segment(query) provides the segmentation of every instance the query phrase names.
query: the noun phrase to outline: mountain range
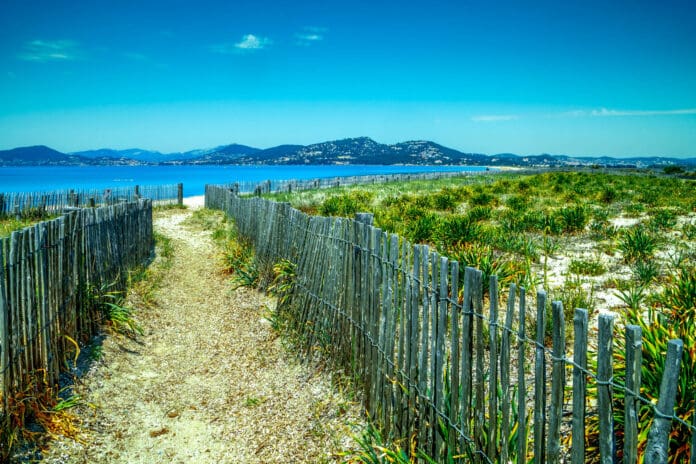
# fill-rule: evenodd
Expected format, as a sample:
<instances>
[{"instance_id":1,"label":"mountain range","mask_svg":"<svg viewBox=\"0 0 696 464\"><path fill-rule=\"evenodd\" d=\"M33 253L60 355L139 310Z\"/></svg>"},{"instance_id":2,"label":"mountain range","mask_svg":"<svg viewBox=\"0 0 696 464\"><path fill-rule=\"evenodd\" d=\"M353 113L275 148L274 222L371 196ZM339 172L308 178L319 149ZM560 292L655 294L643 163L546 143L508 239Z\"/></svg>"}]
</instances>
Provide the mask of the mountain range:
<instances>
[{"instance_id":1,"label":"mountain range","mask_svg":"<svg viewBox=\"0 0 696 464\"><path fill-rule=\"evenodd\" d=\"M541 154L532 156L524 156L508 153L489 155L462 152L430 141L409 141L390 145L379 143L367 137L358 137L306 145L282 145L266 149L262 149L236 144L224 145L213 148L174 153L167 153L138 149L115 150L110 148L67 153L63 153L45 146L22 147L9 150L0 151L0 166L52 166L85 165L214 165L229 164L252 165L334 165L340 164L387 165L468 165L499 166L572 166L593 165L627 167L642 167L675 165L696 166L696 158L640 157L622 158Z\"/></svg>"}]
</instances>

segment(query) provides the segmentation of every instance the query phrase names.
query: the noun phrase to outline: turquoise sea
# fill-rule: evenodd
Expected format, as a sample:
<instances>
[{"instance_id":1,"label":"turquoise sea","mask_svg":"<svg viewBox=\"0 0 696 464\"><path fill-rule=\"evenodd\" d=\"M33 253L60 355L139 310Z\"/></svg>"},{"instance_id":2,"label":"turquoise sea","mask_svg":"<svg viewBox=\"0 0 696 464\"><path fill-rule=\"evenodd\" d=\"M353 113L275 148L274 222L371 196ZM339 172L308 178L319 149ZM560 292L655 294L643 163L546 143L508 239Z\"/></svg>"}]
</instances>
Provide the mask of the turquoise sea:
<instances>
[{"instance_id":1,"label":"turquoise sea","mask_svg":"<svg viewBox=\"0 0 696 464\"><path fill-rule=\"evenodd\" d=\"M250 166L225 165L223 166L110 166L68 167L0 167L0 193L21 192L42 192L72 189L78 190L115 188L139 185L144 186L184 183L184 196L203 195L205 184L217 184L248 181L311 179L344 176L404 173L468 171L485 171L486 167L448 166L394 166L364 165L342 166Z\"/></svg>"}]
</instances>

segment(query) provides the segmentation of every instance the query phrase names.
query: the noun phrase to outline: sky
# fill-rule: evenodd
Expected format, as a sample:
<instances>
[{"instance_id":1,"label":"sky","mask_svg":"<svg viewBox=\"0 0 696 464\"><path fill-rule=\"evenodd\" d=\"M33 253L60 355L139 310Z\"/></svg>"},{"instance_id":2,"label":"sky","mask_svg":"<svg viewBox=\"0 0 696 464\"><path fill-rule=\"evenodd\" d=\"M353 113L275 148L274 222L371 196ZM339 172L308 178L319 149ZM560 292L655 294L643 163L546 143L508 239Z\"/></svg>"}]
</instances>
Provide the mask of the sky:
<instances>
[{"instance_id":1,"label":"sky","mask_svg":"<svg viewBox=\"0 0 696 464\"><path fill-rule=\"evenodd\" d=\"M165 1L97 0L3 0L0 10L0 149L43 144L65 152L101 148L137 148L174 152L237 143L263 148L284 144L305 144L366 135L384 144L426 139L467 152L494 153L696 157L696 3L692 0L533 1L393 1L169 0Z\"/></svg>"}]
</instances>

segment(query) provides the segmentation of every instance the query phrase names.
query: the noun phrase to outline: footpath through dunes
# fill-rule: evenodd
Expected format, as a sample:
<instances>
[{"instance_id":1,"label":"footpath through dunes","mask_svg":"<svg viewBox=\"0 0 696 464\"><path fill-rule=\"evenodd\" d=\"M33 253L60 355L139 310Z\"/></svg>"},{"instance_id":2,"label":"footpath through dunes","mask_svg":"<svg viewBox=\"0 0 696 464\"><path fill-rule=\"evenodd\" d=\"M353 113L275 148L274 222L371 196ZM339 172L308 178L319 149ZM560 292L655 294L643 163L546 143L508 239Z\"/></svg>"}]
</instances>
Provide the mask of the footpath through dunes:
<instances>
[{"instance_id":1,"label":"footpath through dunes","mask_svg":"<svg viewBox=\"0 0 696 464\"><path fill-rule=\"evenodd\" d=\"M145 332L134 341L121 336L106 337L98 360L76 389L86 403L79 410L82 443L63 438L55 439L45 455L45 462L204 463L307 463L340 462L335 452L353 447L351 426L359 422L359 407L333 390L328 376L299 363L283 344L266 319L272 302L262 294L248 289L232 290L229 277L221 272L220 251L212 240L210 231L190 220L191 211L171 210L156 214L155 230L172 240L173 256L171 267L160 268L162 281L154 293L154 304L135 313Z\"/></svg>"}]
</instances>

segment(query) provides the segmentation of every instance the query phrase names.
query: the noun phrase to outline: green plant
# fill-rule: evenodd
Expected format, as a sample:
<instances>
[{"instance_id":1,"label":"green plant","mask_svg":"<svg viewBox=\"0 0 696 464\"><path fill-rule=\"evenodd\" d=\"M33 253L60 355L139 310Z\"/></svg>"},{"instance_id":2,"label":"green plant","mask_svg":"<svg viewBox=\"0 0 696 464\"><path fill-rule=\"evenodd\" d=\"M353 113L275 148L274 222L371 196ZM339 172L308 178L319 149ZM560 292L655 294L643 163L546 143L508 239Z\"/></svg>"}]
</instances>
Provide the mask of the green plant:
<instances>
[{"instance_id":1,"label":"green plant","mask_svg":"<svg viewBox=\"0 0 696 464\"><path fill-rule=\"evenodd\" d=\"M563 231L571 233L578 232L583 230L588 221L588 218L586 210L582 205L571 206L562 208L557 212L563 226Z\"/></svg>"},{"instance_id":2,"label":"green plant","mask_svg":"<svg viewBox=\"0 0 696 464\"><path fill-rule=\"evenodd\" d=\"M631 309L637 311L641 306L646 298L645 287L642 285L636 285L631 283L624 288L617 288L616 295L622 301Z\"/></svg>"},{"instance_id":3,"label":"green plant","mask_svg":"<svg viewBox=\"0 0 696 464\"><path fill-rule=\"evenodd\" d=\"M675 211L671 209L661 208L653 211L652 216L649 222L650 226L658 230L662 230L669 229L673 228L677 223L677 215Z\"/></svg>"},{"instance_id":4,"label":"green plant","mask_svg":"<svg viewBox=\"0 0 696 464\"><path fill-rule=\"evenodd\" d=\"M295 286L296 272L296 264L288 260L284 259L274 265L273 268L274 277L272 282L267 291L272 295L277 297L279 305L285 303L290 296Z\"/></svg>"},{"instance_id":5,"label":"green plant","mask_svg":"<svg viewBox=\"0 0 696 464\"><path fill-rule=\"evenodd\" d=\"M607 221L593 220L590 224L589 228L590 230L590 238L597 241L599 240L610 239L615 237L618 231L617 228Z\"/></svg>"},{"instance_id":6,"label":"green plant","mask_svg":"<svg viewBox=\"0 0 696 464\"><path fill-rule=\"evenodd\" d=\"M476 221L481 221L490 219L492 214L492 208L489 206L475 206L467 211L467 215L471 220Z\"/></svg>"},{"instance_id":7,"label":"green plant","mask_svg":"<svg viewBox=\"0 0 696 464\"><path fill-rule=\"evenodd\" d=\"M661 268L658 262L651 260L643 261L645 260L639 260L634 263L632 269L633 274L640 283L644 285L648 285L652 282L660 277L661 273Z\"/></svg>"},{"instance_id":8,"label":"green plant","mask_svg":"<svg viewBox=\"0 0 696 464\"><path fill-rule=\"evenodd\" d=\"M684 354L679 373L676 404L674 410L675 415L690 424L696 409L696 332L696 328L693 323L696 312L696 275L693 268L685 269L668 281L661 293L653 296L653 309L646 314L639 309L632 309L626 312L626 323L638 325L642 331L642 352L643 360L641 372L641 394L652 403L641 405L638 416L639 426L639 453L645 448L647 436L655 416L653 406L659 397L668 340L678 338L684 342ZM671 464L689 462L691 450L688 445L692 435L691 429L678 422L674 422L670 434L667 462ZM619 358L624 357L619 347Z\"/></svg>"},{"instance_id":9,"label":"green plant","mask_svg":"<svg viewBox=\"0 0 696 464\"><path fill-rule=\"evenodd\" d=\"M439 192L435 193L432 197L432 203L434 208L441 211L450 211L454 210L458 203L459 199L456 193L453 189L449 188L444 188Z\"/></svg>"},{"instance_id":10,"label":"green plant","mask_svg":"<svg viewBox=\"0 0 696 464\"><path fill-rule=\"evenodd\" d=\"M254 256L251 259L243 263L233 271L232 283L235 284L234 289L241 287L247 287L254 288L258 286L260 282L260 268Z\"/></svg>"},{"instance_id":11,"label":"green plant","mask_svg":"<svg viewBox=\"0 0 696 464\"><path fill-rule=\"evenodd\" d=\"M481 226L468 215L451 215L441 220L435 234L437 238L438 242L445 244L452 244L472 242L478 239L481 233Z\"/></svg>"},{"instance_id":12,"label":"green plant","mask_svg":"<svg viewBox=\"0 0 696 464\"><path fill-rule=\"evenodd\" d=\"M474 243L456 245L448 250L449 257L459 262L461 267L468 266L473 267L479 270L483 273L482 282L488 282L491 275L497 275L501 287L505 288L511 283L517 281L521 272L521 268L519 264L504 257L500 254L495 252L491 246ZM484 284L484 292L488 292L488 286ZM465 274L461 272L460 276L462 280Z\"/></svg>"},{"instance_id":13,"label":"green plant","mask_svg":"<svg viewBox=\"0 0 696 464\"><path fill-rule=\"evenodd\" d=\"M407 222L404 233L408 239L415 243L421 243L430 241L437 230L439 225L439 219L436 214L428 212L424 212L408 222Z\"/></svg>"},{"instance_id":14,"label":"green plant","mask_svg":"<svg viewBox=\"0 0 696 464\"><path fill-rule=\"evenodd\" d=\"M125 293L120 290L113 290L121 279L117 279L109 284L103 284L100 286L91 285L87 291L87 298L92 306L102 313L104 322L110 326L114 332L132 337L143 334L143 329L137 322L134 317L134 309L125 304Z\"/></svg>"},{"instance_id":15,"label":"green plant","mask_svg":"<svg viewBox=\"0 0 696 464\"><path fill-rule=\"evenodd\" d=\"M553 300L560 300L563 304L566 322L571 323L573 319L574 312L576 308L580 308L587 309L589 314L593 313L595 309L595 285L590 281L585 280L576 275L567 276L562 287L556 291L556 294ZM585 286L589 286L589 289L585 289Z\"/></svg>"},{"instance_id":16,"label":"green plant","mask_svg":"<svg viewBox=\"0 0 696 464\"><path fill-rule=\"evenodd\" d=\"M363 190L355 190L348 193L333 195L326 199L319 209L320 214L327 216L342 216L347 217L352 216L356 213L362 211L366 211L370 209L370 204L375 194Z\"/></svg>"},{"instance_id":17,"label":"green plant","mask_svg":"<svg viewBox=\"0 0 696 464\"><path fill-rule=\"evenodd\" d=\"M582 259L572 259L570 263L568 268L569 272L576 274L592 276L598 276L606 273L606 268L599 259L592 259L588 260Z\"/></svg>"},{"instance_id":18,"label":"green plant","mask_svg":"<svg viewBox=\"0 0 696 464\"><path fill-rule=\"evenodd\" d=\"M416 462L415 458L417 454L414 440L407 444L407 448L403 448L403 441L394 441L390 442L386 440L377 428L369 422L364 429L363 428L359 436L354 437L361 450L348 456L347 463L380 464L394 463L395 464L411 464Z\"/></svg>"},{"instance_id":19,"label":"green plant","mask_svg":"<svg viewBox=\"0 0 696 464\"><path fill-rule=\"evenodd\" d=\"M615 201L618 195L616 190L612 186L607 186L600 191L599 198L600 201L605 204L609 204Z\"/></svg>"},{"instance_id":20,"label":"green plant","mask_svg":"<svg viewBox=\"0 0 696 464\"><path fill-rule=\"evenodd\" d=\"M645 261L651 257L657 248L658 242L657 238L650 233L645 227L639 225L623 230L619 239L618 249L623 253L623 258L625 262L630 263L639 260Z\"/></svg>"},{"instance_id":21,"label":"green plant","mask_svg":"<svg viewBox=\"0 0 696 464\"><path fill-rule=\"evenodd\" d=\"M666 166L663 168L663 172L668 175L670 175L681 174L685 172L684 168L681 166L676 165L672 165L670 166Z\"/></svg>"},{"instance_id":22,"label":"green plant","mask_svg":"<svg viewBox=\"0 0 696 464\"><path fill-rule=\"evenodd\" d=\"M696 240L696 222L691 222L689 223L685 223L683 226L682 231L687 240Z\"/></svg>"}]
</instances>

